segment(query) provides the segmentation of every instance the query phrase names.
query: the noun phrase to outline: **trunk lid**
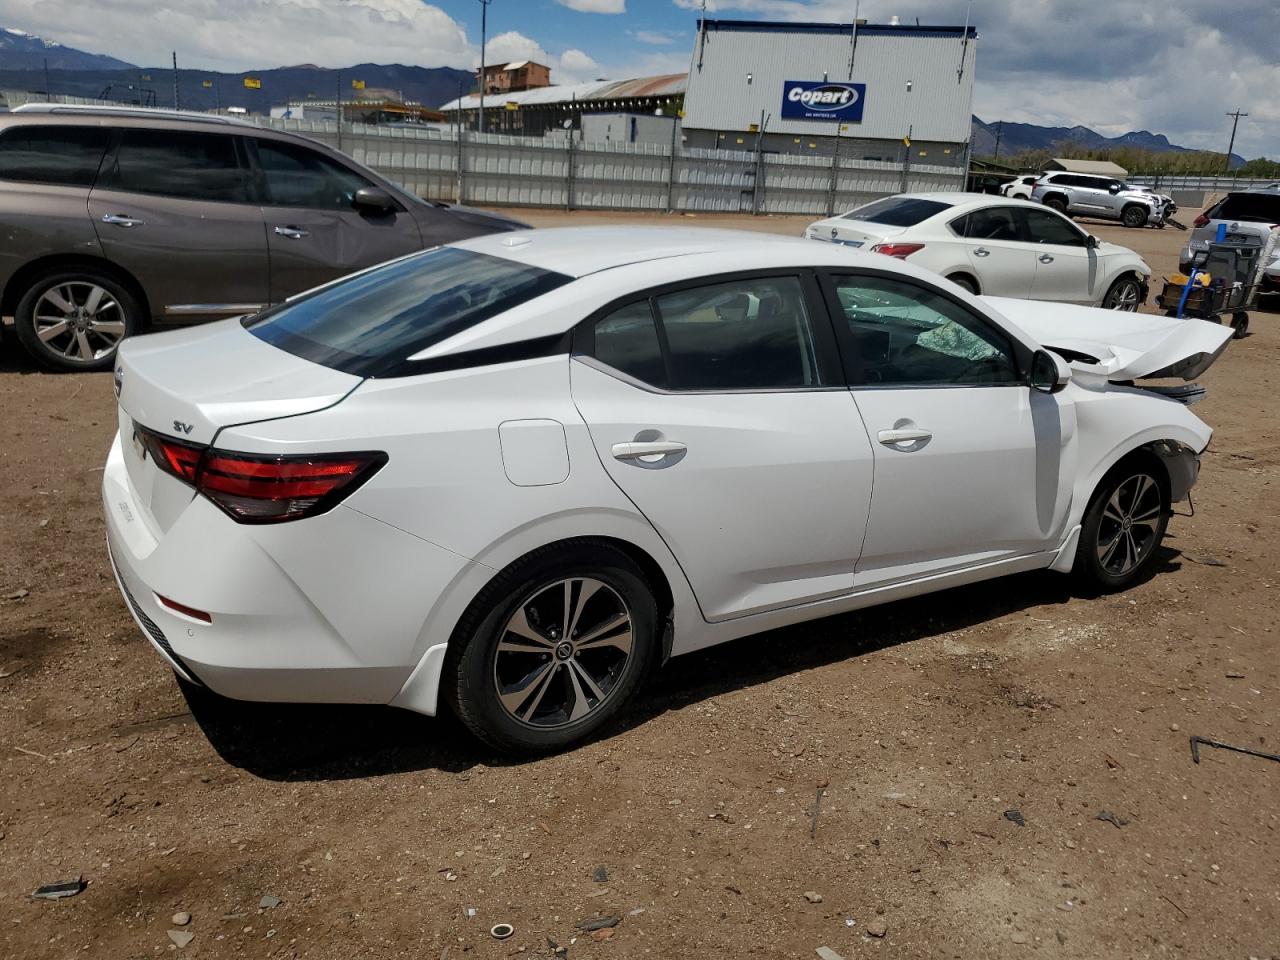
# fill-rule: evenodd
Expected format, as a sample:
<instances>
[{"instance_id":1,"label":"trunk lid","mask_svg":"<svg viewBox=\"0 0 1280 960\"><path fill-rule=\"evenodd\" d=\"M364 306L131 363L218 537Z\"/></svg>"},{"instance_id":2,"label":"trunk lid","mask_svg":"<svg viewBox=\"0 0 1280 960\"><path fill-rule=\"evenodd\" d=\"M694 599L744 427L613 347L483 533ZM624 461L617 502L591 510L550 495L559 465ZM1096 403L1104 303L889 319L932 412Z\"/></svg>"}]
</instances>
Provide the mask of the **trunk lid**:
<instances>
[{"instance_id":1,"label":"trunk lid","mask_svg":"<svg viewBox=\"0 0 1280 960\"><path fill-rule=\"evenodd\" d=\"M164 533L194 496L193 488L157 467L141 442L141 428L190 444L210 445L223 427L314 412L336 404L362 382L361 378L309 362L266 343L243 328L238 318L181 330L126 339L120 347L115 372L119 402L119 424L124 460L139 510L154 535Z\"/></svg>"},{"instance_id":2,"label":"trunk lid","mask_svg":"<svg viewBox=\"0 0 1280 960\"><path fill-rule=\"evenodd\" d=\"M1114 381L1172 377L1190 380L1201 375L1222 354L1233 335L1232 328L1202 320L1173 318L1048 302L982 297L991 306L1045 348L1060 352L1078 374Z\"/></svg>"},{"instance_id":3,"label":"trunk lid","mask_svg":"<svg viewBox=\"0 0 1280 960\"><path fill-rule=\"evenodd\" d=\"M906 228L863 221L832 219L813 225L809 230L809 238L848 245L855 248L866 249L903 233Z\"/></svg>"}]
</instances>

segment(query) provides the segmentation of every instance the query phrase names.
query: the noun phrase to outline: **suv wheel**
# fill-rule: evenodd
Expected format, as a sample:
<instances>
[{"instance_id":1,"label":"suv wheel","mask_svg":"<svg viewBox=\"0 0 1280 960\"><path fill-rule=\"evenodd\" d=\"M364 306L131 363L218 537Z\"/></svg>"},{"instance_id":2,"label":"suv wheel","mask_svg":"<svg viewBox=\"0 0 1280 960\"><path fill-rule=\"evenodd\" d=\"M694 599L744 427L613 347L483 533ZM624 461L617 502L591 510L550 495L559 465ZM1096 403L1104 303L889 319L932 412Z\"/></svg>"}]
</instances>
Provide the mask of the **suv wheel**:
<instances>
[{"instance_id":1,"label":"suv wheel","mask_svg":"<svg viewBox=\"0 0 1280 960\"><path fill-rule=\"evenodd\" d=\"M1053 195L1044 199L1043 204L1047 206L1061 214L1066 215L1067 205L1066 199L1058 195Z\"/></svg>"},{"instance_id":2,"label":"suv wheel","mask_svg":"<svg viewBox=\"0 0 1280 960\"><path fill-rule=\"evenodd\" d=\"M1121 217L1123 225L1128 228L1136 228L1144 226L1147 222L1148 218L1148 213L1147 209L1137 204L1131 204L1123 208Z\"/></svg>"},{"instance_id":3,"label":"suv wheel","mask_svg":"<svg viewBox=\"0 0 1280 960\"><path fill-rule=\"evenodd\" d=\"M114 277L102 271L87 267L57 270L39 276L18 302L15 312L15 330L24 347L45 368L66 371L86 371L110 369L119 343L127 336L137 332L142 322L143 310L137 298Z\"/></svg>"},{"instance_id":4,"label":"suv wheel","mask_svg":"<svg viewBox=\"0 0 1280 960\"><path fill-rule=\"evenodd\" d=\"M579 543L537 551L503 571L476 599L451 643L451 667L446 666L446 695L456 715L476 736L495 748L512 753L539 753L561 749L598 731L628 703L647 673L658 644L658 611L653 592L640 569L619 549L603 544Z\"/></svg>"},{"instance_id":5,"label":"suv wheel","mask_svg":"<svg viewBox=\"0 0 1280 960\"><path fill-rule=\"evenodd\" d=\"M1131 275L1119 277L1110 287L1102 303L1102 308L1127 312L1135 312L1142 297L1142 290L1140 282Z\"/></svg>"}]
</instances>

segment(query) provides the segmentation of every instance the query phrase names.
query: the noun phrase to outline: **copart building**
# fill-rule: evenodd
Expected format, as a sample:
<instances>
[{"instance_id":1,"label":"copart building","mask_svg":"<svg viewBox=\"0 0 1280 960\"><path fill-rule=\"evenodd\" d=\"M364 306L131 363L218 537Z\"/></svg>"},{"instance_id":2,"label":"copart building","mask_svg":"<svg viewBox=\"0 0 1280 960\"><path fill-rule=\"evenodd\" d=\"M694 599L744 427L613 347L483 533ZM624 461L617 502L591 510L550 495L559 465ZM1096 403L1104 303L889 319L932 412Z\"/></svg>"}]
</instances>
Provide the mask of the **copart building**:
<instances>
[{"instance_id":1,"label":"copart building","mask_svg":"<svg viewBox=\"0 0 1280 960\"><path fill-rule=\"evenodd\" d=\"M759 136L763 152L832 155L838 141L841 158L963 166L970 136L977 38L975 27L855 23L788 23L703 19L698 24L683 109L683 144L688 147L754 151Z\"/></svg>"}]
</instances>

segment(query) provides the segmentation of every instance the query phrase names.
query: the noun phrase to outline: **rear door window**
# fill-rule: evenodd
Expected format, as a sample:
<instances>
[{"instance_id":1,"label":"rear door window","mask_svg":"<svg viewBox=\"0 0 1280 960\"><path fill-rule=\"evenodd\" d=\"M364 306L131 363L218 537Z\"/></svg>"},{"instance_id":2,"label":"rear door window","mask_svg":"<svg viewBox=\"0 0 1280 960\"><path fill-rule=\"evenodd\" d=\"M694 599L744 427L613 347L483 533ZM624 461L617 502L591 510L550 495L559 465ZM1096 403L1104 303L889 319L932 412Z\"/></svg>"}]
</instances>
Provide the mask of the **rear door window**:
<instances>
[{"instance_id":1,"label":"rear door window","mask_svg":"<svg viewBox=\"0 0 1280 960\"><path fill-rule=\"evenodd\" d=\"M973 211L964 219L962 235L968 239L985 240L1019 241L1023 239L1020 232L1016 214L1020 211L1009 207L993 207Z\"/></svg>"},{"instance_id":2,"label":"rear door window","mask_svg":"<svg viewBox=\"0 0 1280 960\"><path fill-rule=\"evenodd\" d=\"M844 219L869 222L900 227L914 226L950 208L951 204L929 199L905 197L889 197L865 205L843 215Z\"/></svg>"},{"instance_id":3,"label":"rear door window","mask_svg":"<svg viewBox=\"0 0 1280 960\"><path fill-rule=\"evenodd\" d=\"M122 130L114 156L98 185L108 189L193 200L251 203L247 174L234 136L186 131L156 130L126 128Z\"/></svg>"},{"instance_id":4,"label":"rear door window","mask_svg":"<svg viewBox=\"0 0 1280 960\"><path fill-rule=\"evenodd\" d=\"M0 135L0 180L87 187L92 186L110 136L110 130L102 127L46 126L17 125Z\"/></svg>"},{"instance_id":5,"label":"rear door window","mask_svg":"<svg viewBox=\"0 0 1280 960\"><path fill-rule=\"evenodd\" d=\"M1018 217L1023 221L1023 232L1029 242L1041 244L1051 244L1071 246L1084 246L1086 237L1069 222L1062 217L1050 212L1033 208L1026 208L1017 210Z\"/></svg>"},{"instance_id":6,"label":"rear door window","mask_svg":"<svg viewBox=\"0 0 1280 960\"><path fill-rule=\"evenodd\" d=\"M379 266L247 320L243 324L255 336L304 359L359 376L401 376L419 372L407 359L417 352L570 282L572 277L497 257L443 246Z\"/></svg>"}]
</instances>

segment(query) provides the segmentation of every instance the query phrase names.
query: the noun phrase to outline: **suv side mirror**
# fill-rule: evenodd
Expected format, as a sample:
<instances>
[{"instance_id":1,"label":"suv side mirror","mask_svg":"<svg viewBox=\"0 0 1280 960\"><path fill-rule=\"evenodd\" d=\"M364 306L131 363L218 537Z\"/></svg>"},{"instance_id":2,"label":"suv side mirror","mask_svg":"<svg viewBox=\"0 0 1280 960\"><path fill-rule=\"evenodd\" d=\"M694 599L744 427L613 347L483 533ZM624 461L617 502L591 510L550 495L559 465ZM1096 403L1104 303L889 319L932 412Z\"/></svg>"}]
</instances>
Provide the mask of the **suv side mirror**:
<instances>
[{"instance_id":1,"label":"suv side mirror","mask_svg":"<svg viewBox=\"0 0 1280 960\"><path fill-rule=\"evenodd\" d=\"M1032 360L1029 384L1035 390L1050 394L1056 393L1065 388L1072 378L1071 369L1065 360L1056 354L1042 348L1036 351Z\"/></svg>"},{"instance_id":2,"label":"suv side mirror","mask_svg":"<svg viewBox=\"0 0 1280 960\"><path fill-rule=\"evenodd\" d=\"M1121 189L1120 185L1113 182L1108 187L1108 192L1114 195L1119 193Z\"/></svg>"},{"instance_id":3,"label":"suv side mirror","mask_svg":"<svg viewBox=\"0 0 1280 960\"><path fill-rule=\"evenodd\" d=\"M395 212L398 208L396 201L386 190L378 187L364 187L357 190L354 196L352 205L358 212L376 215L383 215Z\"/></svg>"}]
</instances>

